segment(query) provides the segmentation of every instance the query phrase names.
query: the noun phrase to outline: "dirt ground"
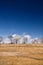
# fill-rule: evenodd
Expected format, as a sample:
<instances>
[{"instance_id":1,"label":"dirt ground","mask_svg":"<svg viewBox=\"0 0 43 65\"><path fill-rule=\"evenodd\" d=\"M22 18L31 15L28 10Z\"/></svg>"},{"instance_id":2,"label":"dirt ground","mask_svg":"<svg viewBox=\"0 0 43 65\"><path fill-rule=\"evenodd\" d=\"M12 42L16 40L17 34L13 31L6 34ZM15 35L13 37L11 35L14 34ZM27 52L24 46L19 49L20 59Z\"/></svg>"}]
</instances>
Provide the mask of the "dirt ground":
<instances>
[{"instance_id":1,"label":"dirt ground","mask_svg":"<svg viewBox=\"0 0 43 65\"><path fill-rule=\"evenodd\" d=\"M43 65L43 44L3 44L1 45L0 46L0 65Z\"/></svg>"}]
</instances>

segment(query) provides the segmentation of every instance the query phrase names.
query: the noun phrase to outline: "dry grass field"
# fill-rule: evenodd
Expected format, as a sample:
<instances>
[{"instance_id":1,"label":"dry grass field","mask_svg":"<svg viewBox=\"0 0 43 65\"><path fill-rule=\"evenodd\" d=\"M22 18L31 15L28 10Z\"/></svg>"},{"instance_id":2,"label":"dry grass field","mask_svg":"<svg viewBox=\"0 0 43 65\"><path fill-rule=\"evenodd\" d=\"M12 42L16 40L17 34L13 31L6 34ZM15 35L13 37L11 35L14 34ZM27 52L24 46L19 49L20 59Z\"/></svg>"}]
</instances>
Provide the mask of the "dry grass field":
<instances>
[{"instance_id":1,"label":"dry grass field","mask_svg":"<svg viewBox=\"0 0 43 65\"><path fill-rule=\"evenodd\" d=\"M3 44L1 45L0 46L0 65L43 65L43 44Z\"/></svg>"}]
</instances>

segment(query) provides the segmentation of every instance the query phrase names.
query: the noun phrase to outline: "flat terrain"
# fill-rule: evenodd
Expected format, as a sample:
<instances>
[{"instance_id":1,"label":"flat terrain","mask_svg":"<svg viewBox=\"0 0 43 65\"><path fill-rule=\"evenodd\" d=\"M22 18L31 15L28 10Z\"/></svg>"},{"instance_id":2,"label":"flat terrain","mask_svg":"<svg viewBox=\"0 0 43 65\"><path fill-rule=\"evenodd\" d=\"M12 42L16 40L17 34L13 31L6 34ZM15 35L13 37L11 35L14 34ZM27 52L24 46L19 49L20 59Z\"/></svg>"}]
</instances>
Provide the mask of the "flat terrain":
<instances>
[{"instance_id":1,"label":"flat terrain","mask_svg":"<svg viewBox=\"0 0 43 65\"><path fill-rule=\"evenodd\" d=\"M43 44L0 44L0 65L43 65Z\"/></svg>"}]
</instances>

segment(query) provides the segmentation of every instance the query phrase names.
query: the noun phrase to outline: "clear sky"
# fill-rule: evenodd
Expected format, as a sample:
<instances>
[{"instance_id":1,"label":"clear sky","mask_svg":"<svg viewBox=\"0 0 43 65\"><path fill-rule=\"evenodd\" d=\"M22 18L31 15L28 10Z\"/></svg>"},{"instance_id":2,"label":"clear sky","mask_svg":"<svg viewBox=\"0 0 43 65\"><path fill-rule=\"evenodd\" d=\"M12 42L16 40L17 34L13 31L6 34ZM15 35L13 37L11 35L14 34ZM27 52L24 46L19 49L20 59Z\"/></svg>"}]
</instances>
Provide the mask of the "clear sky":
<instances>
[{"instance_id":1,"label":"clear sky","mask_svg":"<svg viewBox=\"0 0 43 65\"><path fill-rule=\"evenodd\" d=\"M0 0L0 35L6 36L10 34L16 34L14 33L20 34L24 33L24 32L32 36L33 37L42 37L43 35L43 0Z\"/></svg>"}]
</instances>

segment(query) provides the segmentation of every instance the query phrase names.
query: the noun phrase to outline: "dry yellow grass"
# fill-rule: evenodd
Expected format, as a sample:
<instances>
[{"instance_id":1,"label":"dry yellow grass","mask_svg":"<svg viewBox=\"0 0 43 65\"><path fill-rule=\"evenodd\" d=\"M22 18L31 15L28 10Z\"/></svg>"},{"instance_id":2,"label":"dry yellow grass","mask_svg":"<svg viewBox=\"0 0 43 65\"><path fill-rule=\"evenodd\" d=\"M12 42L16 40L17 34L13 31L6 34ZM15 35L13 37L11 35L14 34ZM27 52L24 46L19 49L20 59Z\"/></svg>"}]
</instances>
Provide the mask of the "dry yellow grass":
<instances>
[{"instance_id":1,"label":"dry yellow grass","mask_svg":"<svg viewBox=\"0 0 43 65\"><path fill-rule=\"evenodd\" d=\"M43 65L43 44L2 44L2 45L0 45L0 53L1 55L0 55L0 65ZM1 52L3 53L3 52L12 53L13 54L13 53L16 53L15 55L12 56L12 55L10 56L8 55L8 56L5 55L4 57L3 54L1 54ZM17 54L17 55L16 54Z\"/></svg>"}]
</instances>

